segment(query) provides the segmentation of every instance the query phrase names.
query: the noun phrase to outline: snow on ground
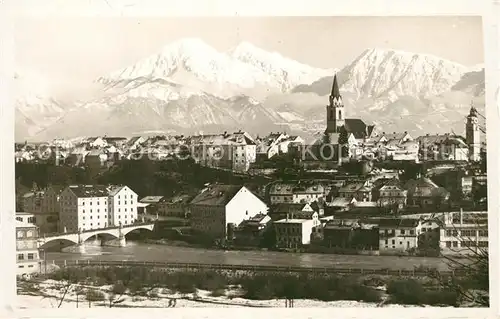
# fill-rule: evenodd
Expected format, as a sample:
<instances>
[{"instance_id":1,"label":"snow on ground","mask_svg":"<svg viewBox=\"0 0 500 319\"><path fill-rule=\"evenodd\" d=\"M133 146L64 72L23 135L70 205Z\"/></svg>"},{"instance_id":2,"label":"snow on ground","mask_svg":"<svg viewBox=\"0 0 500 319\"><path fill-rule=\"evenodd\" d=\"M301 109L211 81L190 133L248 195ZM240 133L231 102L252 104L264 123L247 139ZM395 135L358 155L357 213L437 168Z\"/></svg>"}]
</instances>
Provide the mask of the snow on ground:
<instances>
[{"instance_id":1,"label":"snow on ground","mask_svg":"<svg viewBox=\"0 0 500 319\"><path fill-rule=\"evenodd\" d=\"M114 300L124 300L112 307L162 308L167 308L172 299L176 299L176 308L194 307L285 307L285 300L280 299L266 300L252 300L236 297L227 297L234 294L237 291L228 289L225 296L213 297L209 291L199 290L195 293L186 294L174 293L164 289L157 289L154 296L124 296ZM40 308L58 308L64 288L64 283L51 280L46 280L38 284L39 292L32 294L22 291L17 300L17 307L21 309ZM336 301L326 302L314 300L298 300L294 300L294 307L299 308L356 307L365 307L369 308L377 307L377 303L371 303L355 301ZM76 286L72 285L65 297L60 308L77 308L77 301L75 290ZM109 307L109 300L97 302L92 302L91 307ZM88 301L86 301L84 296L80 295L79 298L78 307L83 308L89 307ZM412 307L408 306L387 304L383 307L399 308ZM110 286L102 286L98 288L108 296L106 292L110 290ZM83 286L83 288L95 288L97 287Z\"/></svg>"}]
</instances>

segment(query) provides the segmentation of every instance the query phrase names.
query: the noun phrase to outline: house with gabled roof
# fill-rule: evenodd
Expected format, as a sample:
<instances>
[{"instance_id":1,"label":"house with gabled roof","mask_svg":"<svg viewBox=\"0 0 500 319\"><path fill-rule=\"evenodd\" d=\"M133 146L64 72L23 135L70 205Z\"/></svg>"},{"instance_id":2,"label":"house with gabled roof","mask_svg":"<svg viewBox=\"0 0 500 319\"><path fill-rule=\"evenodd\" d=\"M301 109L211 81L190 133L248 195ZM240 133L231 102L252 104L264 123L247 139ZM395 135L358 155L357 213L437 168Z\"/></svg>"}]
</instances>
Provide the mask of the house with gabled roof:
<instances>
[{"instance_id":1,"label":"house with gabled roof","mask_svg":"<svg viewBox=\"0 0 500 319\"><path fill-rule=\"evenodd\" d=\"M434 206L445 203L448 201L450 194L446 189L437 185L430 179L426 177L422 177L415 180L410 180L403 186L407 191L407 201L408 205L420 206L421 207Z\"/></svg>"},{"instance_id":2,"label":"house with gabled roof","mask_svg":"<svg viewBox=\"0 0 500 319\"><path fill-rule=\"evenodd\" d=\"M213 239L227 239L231 240L234 236L235 229L240 225L242 221L247 220L259 214L267 214L268 209L267 204L245 186L221 184L214 184L208 186L199 192L191 201L189 205L189 211L192 229L197 233Z\"/></svg>"},{"instance_id":3,"label":"house with gabled roof","mask_svg":"<svg viewBox=\"0 0 500 319\"><path fill-rule=\"evenodd\" d=\"M408 190L404 189L402 183L397 179L393 178L385 182L378 190L378 198L377 203L382 207L396 207L401 210L406 204Z\"/></svg>"},{"instance_id":4,"label":"house with gabled roof","mask_svg":"<svg viewBox=\"0 0 500 319\"><path fill-rule=\"evenodd\" d=\"M380 254L403 253L407 253L418 248L419 240L422 224L420 219L408 218L381 218L379 221L379 246Z\"/></svg>"}]
</instances>

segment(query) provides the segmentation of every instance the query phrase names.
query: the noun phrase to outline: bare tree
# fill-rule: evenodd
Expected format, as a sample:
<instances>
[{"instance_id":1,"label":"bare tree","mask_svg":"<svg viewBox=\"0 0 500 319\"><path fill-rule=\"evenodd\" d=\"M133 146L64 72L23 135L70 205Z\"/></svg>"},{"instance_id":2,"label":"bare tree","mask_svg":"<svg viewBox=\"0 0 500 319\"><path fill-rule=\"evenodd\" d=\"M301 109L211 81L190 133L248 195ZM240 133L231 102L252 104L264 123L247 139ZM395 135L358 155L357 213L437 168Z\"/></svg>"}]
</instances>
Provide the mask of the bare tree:
<instances>
[{"instance_id":1,"label":"bare tree","mask_svg":"<svg viewBox=\"0 0 500 319\"><path fill-rule=\"evenodd\" d=\"M440 254L445 259L449 269L453 271L452 278L442 278L437 271L433 275L438 281L442 287L456 292L463 303L488 307L489 305L489 255L488 248L477 243L475 239L468 235L464 236L454 225L452 230L460 246L456 248L450 247L452 254ZM487 231L487 224L475 220L475 231Z\"/></svg>"},{"instance_id":2,"label":"bare tree","mask_svg":"<svg viewBox=\"0 0 500 319\"><path fill-rule=\"evenodd\" d=\"M92 288L90 288L86 290L86 295L85 293L86 298L89 303L89 308L91 308L92 302L104 301L105 300L105 296L104 293L99 290Z\"/></svg>"}]
</instances>

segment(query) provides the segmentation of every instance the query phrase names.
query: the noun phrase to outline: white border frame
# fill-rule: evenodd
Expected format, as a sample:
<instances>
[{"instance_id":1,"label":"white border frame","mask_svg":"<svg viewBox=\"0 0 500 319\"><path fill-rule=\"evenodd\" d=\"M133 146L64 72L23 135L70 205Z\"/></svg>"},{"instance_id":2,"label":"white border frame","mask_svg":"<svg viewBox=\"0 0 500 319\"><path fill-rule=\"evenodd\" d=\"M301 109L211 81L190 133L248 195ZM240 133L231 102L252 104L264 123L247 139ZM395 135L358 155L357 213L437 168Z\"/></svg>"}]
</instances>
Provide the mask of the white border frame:
<instances>
[{"instance_id":1,"label":"white border frame","mask_svg":"<svg viewBox=\"0 0 500 319\"><path fill-rule=\"evenodd\" d=\"M163 309L40 309L18 310L11 306L16 304L15 275L15 244L14 217L15 213L14 162L14 107L10 97L9 80L12 76L14 57L12 35L12 26L8 18L13 15L46 16L197 16L396 16L441 15L483 15L483 29L486 77L486 103L488 151L488 175L490 253L490 288L491 304L490 309L410 308L403 309L369 308L302 309L267 309L246 308L240 316L250 317L262 315L267 316L310 318L339 316L344 317L373 317L376 313L383 316L417 318L425 317L442 318L478 318L495 317L499 315L498 271L499 267L498 254L499 249L498 214L500 203L498 193L500 189L498 176L500 160L495 138L499 132L500 63L499 56L499 38L500 4L498 0L422 0L418 1L398 0L290 0L286 1L254 0L73 0L11 0L8 4L0 3L0 118L3 133L0 137L0 178L1 182L0 193L0 254L5 257L1 269L0 311L7 311L6 317L94 317L115 316L194 317L198 318L234 316L233 309L215 309L210 313L207 308Z\"/></svg>"}]
</instances>

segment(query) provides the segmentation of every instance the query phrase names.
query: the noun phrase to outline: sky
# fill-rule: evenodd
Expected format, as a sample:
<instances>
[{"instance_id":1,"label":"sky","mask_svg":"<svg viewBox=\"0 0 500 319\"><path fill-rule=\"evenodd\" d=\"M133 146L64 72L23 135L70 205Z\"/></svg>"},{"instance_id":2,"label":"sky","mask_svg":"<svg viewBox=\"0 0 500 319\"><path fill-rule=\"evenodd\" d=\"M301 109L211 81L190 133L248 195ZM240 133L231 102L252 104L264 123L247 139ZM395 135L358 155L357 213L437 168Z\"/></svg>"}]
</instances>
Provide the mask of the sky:
<instances>
[{"instance_id":1,"label":"sky","mask_svg":"<svg viewBox=\"0 0 500 319\"><path fill-rule=\"evenodd\" d=\"M162 47L173 41L187 37L197 37L219 50L229 50L243 40L269 51L276 51L285 56L315 67L328 68L341 68L353 60L367 48L384 48L431 54L470 66L484 63L482 24L480 17L209 17L205 18L191 17L135 18L106 17L36 18L19 18L15 24L14 35L17 67L38 73L49 80L61 83L85 83L113 71L130 65L142 58L160 51Z\"/></svg>"}]
</instances>

